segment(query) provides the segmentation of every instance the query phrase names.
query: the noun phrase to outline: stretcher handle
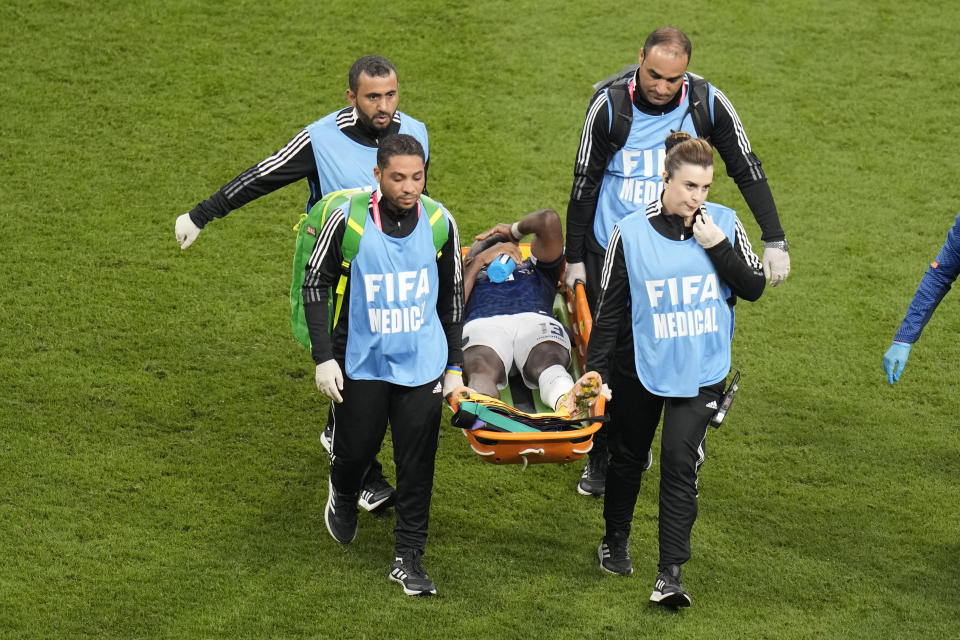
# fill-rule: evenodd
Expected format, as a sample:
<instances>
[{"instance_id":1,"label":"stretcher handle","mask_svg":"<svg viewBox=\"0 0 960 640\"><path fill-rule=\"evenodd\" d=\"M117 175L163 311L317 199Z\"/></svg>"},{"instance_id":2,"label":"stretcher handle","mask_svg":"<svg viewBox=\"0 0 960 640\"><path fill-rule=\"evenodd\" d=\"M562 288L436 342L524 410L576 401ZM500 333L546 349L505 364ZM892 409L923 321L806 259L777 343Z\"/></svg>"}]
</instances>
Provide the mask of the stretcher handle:
<instances>
[{"instance_id":1,"label":"stretcher handle","mask_svg":"<svg viewBox=\"0 0 960 640\"><path fill-rule=\"evenodd\" d=\"M575 296L576 320L579 325L582 341L585 349L589 341L590 335L592 331L592 315L590 311L585 290L585 284L578 279L575 283Z\"/></svg>"}]
</instances>

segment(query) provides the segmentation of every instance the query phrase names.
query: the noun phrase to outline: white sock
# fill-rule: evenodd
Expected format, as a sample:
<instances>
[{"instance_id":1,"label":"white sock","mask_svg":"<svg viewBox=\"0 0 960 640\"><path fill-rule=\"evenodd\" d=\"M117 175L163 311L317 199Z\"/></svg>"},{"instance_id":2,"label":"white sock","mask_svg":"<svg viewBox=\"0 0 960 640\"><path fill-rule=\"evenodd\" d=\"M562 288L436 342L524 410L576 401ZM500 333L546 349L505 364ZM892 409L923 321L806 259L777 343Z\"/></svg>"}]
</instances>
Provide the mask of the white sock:
<instances>
[{"instance_id":1,"label":"white sock","mask_svg":"<svg viewBox=\"0 0 960 640\"><path fill-rule=\"evenodd\" d=\"M574 387L575 383L567 369L561 365L552 365L543 371L540 375L538 381L540 392L540 396L544 403L551 408L556 409L558 403L564 394Z\"/></svg>"}]
</instances>

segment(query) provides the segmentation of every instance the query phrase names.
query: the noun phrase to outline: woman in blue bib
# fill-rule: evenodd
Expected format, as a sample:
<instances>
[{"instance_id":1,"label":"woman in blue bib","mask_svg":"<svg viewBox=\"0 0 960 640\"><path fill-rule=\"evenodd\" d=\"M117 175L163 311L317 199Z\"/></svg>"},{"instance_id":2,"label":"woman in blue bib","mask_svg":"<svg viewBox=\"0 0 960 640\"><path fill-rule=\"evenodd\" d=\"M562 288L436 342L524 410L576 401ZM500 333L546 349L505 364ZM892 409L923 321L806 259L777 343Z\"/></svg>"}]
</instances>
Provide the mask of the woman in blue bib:
<instances>
[{"instance_id":1,"label":"woman in blue bib","mask_svg":"<svg viewBox=\"0 0 960 640\"><path fill-rule=\"evenodd\" d=\"M690 558L690 534L697 515L697 472L703 460L705 431L719 404L730 367L734 320L733 307L738 296L754 302L763 293L765 280L761 265L734 210L705 201L713 178L713 152L707 142L680 131L667 137L662 196L619 222L612 233L604 262L599 303L587 355L587 369L598 371L611 388L609 435L611 456L604 505L606 532L598 550L600 566L608 572L628 576L633 570L629 554L629 537L634 509L650 447L662 415L658 574L650 600L668 607L689 606L691 598L681 585L680 566Z\"/></svg>"}]
</instances>

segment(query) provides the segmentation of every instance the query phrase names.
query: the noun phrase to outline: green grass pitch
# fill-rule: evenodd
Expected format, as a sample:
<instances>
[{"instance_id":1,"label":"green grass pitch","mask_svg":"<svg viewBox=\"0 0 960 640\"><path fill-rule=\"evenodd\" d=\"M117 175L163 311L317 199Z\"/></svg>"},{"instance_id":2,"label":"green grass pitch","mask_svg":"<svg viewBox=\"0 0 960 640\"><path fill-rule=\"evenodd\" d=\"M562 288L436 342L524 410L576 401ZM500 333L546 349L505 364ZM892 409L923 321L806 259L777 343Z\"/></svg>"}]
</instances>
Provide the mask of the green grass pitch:
<instances>
[{"instance_id":1,"label":"green grass pitch","mask_svg":"<svg viewBox=\"0 0 960 640\"><path fill-rule=\"evenodd\" d=\"M917 283L960 207L956 152L960 5L943 2L816 0L645 3L495 1L293 2L9 0L0 4L0 310L0 637L5 638L842 638L956 637L960 618L960 452L957 411L960 299L949 293L916 346L901 382L889 388L879 365ZM185 253L173 241L173 220L245 168L278 149L303 126L345 104L346 69L361 54L386 54L400 70L401 109L428 123L431 145L430 193L455 213L463 238L541 206L565 212L578 139L592 82L633 61L646 33L666 23L686 29L695 44L691 67L723 89L736 107L767 173L792 247L793 272L785 284L738 308L734 363L742 371L741 392L724 428L710 432L691 560L683 573L694 607L675 615L647 605L656 570L657 462L640 492L631 544L637 573L623 580L602 573L595 564L603 504L573 491L582 465L501 468L479 462L457 430L442 426L426 564L440 591L436 599L407 599L388 578L393 520L361 514L358 539L347 548L334 543L323 526L327 462L318 441L327 406L313 386L312 362L290 335L287 316L293 227L306 199L306 184L290 186L211 224ZM760 236L734 184L719 169L711 199L739 210L756 247Z\"/></svg>"}]
</instances>

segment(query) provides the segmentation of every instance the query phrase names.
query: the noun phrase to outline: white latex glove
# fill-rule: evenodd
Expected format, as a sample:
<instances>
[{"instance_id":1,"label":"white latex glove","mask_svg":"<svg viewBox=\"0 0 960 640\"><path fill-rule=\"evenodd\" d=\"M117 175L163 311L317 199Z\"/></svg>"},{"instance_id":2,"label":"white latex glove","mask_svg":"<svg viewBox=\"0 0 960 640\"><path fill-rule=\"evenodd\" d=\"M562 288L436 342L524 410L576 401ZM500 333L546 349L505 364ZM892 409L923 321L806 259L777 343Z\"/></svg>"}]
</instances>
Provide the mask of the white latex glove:
<instances>
[{"instance_id":1,"label":"white latex glove","mask_svg":"<svg viewBox=\"0 0 960 640\"><path fill-rule=\"evenodd\" d=\"M778 248L770 247L766 247L763 254L762 260L762 264L765 277L769 280L771 286L776 286L785 280L789 273L790 269L790 258L788 252Z\"/></svg>"},{"instance_id":2,"label":"white latex glove","mask_svg":"<svg viewBox=\"0 0 960 640\"><path fill-rule=\"evenodd\" d=\"M182 250L191 245L197 237L201 230L192 220L187 212L176 218L175 229L175 235L176 239L180 244Z\"/></svg>"},{"instance_id":3,"label":"white latex glove","mask_svg":"<svg viewBox=\"0 0 960 640\"><path fill-rule=\"evenodd\" d=\"M564 282L566 286L575 291L575 283L578 281L586 283L586 274L585 267L583 262L568 262L565 267Z\"/></svg>"},{"instance_id":4,"label":"white latex glove","mask_svg":"<svg viewBox=\"0 0 960 640\"><path fill-rule=\"evenodd\" d=\"M316 366L315 378L317 387L320 392L338 404L344 400L339 392L343 389L343 378L341 370L335 359L330 359Z\"/></svg>"},{"instance_id":5,"label":"white latex glove","mask_svg":"<svg viewBox=\"0 0 960 640\"><path fill-rule=\"evenodd\" d=\"M726 237L722 230L716 225L709 214L704 213L696 217L692 228L695 239L700 246L705 249L711 248L721 243Z\"/></svg>"},{"instance_id":6,"label":"white latex glove","mask_svg":"<svg viewBox=\"0 0 960 640\"><path fill-rule=\"evenodd\" d=\"M464 385L462 374L458 372L456 373L450 371L446 371L443 378L442 393L443 398L447 398L456 388Z\"/></svg>"}]
</instances>

